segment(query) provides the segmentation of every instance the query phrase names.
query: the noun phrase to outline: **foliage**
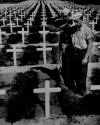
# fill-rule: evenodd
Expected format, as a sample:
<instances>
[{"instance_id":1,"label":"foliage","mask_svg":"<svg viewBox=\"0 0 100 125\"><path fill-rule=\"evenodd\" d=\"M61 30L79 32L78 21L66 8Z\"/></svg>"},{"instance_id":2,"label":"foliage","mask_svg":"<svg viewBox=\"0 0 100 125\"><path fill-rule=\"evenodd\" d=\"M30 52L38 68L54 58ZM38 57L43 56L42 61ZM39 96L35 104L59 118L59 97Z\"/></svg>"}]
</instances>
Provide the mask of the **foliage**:
<instances>
[{"instance_id":1,"label":"foliage","mask_svg":"<svg viewBox=\"0 0 100 125\"><path fill-rule=\"evenodd\" d=\"M36 93L35 95L33 92L34 87L35 88L37 88L39 83L38 84L37 73L35 71L31 70L32 71L28 71L25 73L18 73L15 78L12 84L13 84L13 85L10 91L8 92L9 98L7 106L7 111L8 111L6 120L9 122L14 122L22 118L28 118L26 119L33 118L35 114L35 107L37 103L41 105L40 106L44 109L44 105L43 104L39 99Z\"/></svg>"}]
</instances>

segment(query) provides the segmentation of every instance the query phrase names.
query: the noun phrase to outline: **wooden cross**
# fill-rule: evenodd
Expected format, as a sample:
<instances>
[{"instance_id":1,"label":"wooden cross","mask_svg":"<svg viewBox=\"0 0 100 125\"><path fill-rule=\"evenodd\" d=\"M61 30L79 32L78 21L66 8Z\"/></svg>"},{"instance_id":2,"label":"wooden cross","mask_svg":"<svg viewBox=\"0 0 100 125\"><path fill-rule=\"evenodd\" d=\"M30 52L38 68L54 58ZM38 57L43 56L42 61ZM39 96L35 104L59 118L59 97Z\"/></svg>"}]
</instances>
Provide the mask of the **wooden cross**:
<instances>
[{"instance_id":1,"label":"wooden cross","mask_svg":"<svg viewBox=\"0 0 100 125\"><path fill-rule=\"evenodd\" d=\"M50 93L53 92L60 92L61 90L62 89L58 87L52 88L50 88L50 82L51 81L47 80L45 82L45 88L41 88L35 89L32 91L35 93L45 93L45 116L46 118L50 118Z\"/></svg>"},{"instance_id":2,"label":"wooden cross","mask_svg":"<svg viewBox=\"0 0 100 125\"><path fill-rule=\"evenodd\" d=\"M2 44L2 35L5 34L6 34L6 32L2 32L0 27L0 44Z\"/></svg>"},{"instance_id":3,"label":"wooden cross","mask_svg":"<svg viewBox=\"0 0 100 125\"><path fill-rule=\"evenodd\" d=\"M25 41L25 34L26 34L30 33L28 31L24 31L24 28L22 28L22 31L18 31L18 33L22 34L22 42L24 45Z\"/></svg>"},{"instance_id":4,"label":"wooden cross","mask_svg":"<svg viewBox=\"0 0 100 125\"><path fill-rule=\"evenodd\" d=\"M14 67L18 66L17 65L17 52L23 52L22 49L16 49L16 44L15 46L14 44L12 49L7 49L7 52L12 52L13 54Z\"/></svg>"}]
</instances>

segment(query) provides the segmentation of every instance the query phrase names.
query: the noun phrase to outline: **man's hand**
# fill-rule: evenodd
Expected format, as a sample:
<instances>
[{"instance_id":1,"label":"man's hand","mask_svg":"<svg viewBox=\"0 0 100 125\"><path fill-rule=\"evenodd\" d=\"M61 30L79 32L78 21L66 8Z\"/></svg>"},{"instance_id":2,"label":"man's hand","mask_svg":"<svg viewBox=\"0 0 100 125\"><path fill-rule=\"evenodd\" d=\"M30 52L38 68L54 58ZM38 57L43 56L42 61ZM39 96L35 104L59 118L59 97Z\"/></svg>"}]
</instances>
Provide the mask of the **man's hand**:
<instances>
[{"instance_id":1,"label":"man's hand","mask_svg":"<svg viewBox=\"0 0 100 125\"><path fill-rule=\"evenodd\" d=\"M88 62L88 57L84 57L82 61L82 64L87 64Z\"/></svg>"},{"instance_id":2,"label":"man's hand","mask_svg":"<svg viewBox=\"0 0 100 125\"><path fill-rule=\"evenodd\" d=\"M61 90L64 91L68 91L68 87L65 86L61 86Z\"/></svg>"},{"instance_id":3,"label":"man's hand","mask_svg":"<svg viewBox=\"0 0 100 125\"><path fill-rule=\"evenodd\" d=\"M64 53L67 45L63 43L62 46L63 53Z\"/></svg>"}]
</instances>

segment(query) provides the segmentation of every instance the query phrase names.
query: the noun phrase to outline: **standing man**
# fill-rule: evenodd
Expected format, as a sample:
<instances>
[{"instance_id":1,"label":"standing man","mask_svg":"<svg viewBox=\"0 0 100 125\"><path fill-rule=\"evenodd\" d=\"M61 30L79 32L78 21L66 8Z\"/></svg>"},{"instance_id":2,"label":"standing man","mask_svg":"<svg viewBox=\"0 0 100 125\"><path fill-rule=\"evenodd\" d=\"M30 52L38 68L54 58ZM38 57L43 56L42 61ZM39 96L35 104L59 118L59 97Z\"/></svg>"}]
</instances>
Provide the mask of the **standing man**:
<instances>
[{"instance_id":1,"label":"standing man","mask_svg":"<svg viewBox=\"0 0 100 125\"><path fill-rule=\"evenodd\" d=\"M63 14L64 16L63 21L63 25L60 26L60 32L61 30L60 39L60 48L61 52L60 50L62 56L61 57L62 64L61 71L64 81L65 85L66 87L67 85L68 89L70 89L74 91L75 90L75 86L73 78L73 48L71 34L75 32L73 31L76 31L76 29L73 25L71 28L72 21L70 20L71 10L70 10L66 8L65 10L64 8L65 14Z\"/></svg>"},{"instance_id":2,"label":"standing man","mask_svg":"<svg viewBox=\"0 0 100 125\"><path fill-rule=\"evenodd\" d=\"M74 68L73 66L74 77L73 78L76 85L76 92L80 94L83 94L83 92L86 88L85 81L83 80L87 78L86 77L87 65L86 65L88 62L89 57L92 46L93 36L93 34L91 30L87 25L83 23L82 18L82 13L78 12L76 13L70 18L73 22L72 26L74 26L74 24L77 28L75 32L75 33L72 34L72 41L74 53L73 64Z\"/></svg>"}]
</instances>

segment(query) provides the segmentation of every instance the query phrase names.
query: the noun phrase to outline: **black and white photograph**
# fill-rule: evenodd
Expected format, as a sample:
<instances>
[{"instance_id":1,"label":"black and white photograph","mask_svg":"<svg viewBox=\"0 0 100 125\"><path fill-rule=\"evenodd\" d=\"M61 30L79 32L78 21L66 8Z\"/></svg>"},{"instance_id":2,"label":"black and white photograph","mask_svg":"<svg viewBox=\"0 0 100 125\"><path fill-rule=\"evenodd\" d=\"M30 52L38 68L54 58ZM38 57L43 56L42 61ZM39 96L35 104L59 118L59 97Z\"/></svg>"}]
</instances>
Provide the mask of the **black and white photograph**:
<instances>
[{"instance_id":1,"label":"black and white photograph","mask_svg":"<svg viewBox=\"0 0 100 125\"><path fill-rule=\"evenodd\" d=\"M100 1L98 0L31 0L0 0L0 125L100 125Z\"/></svg>"}]
</instances>

